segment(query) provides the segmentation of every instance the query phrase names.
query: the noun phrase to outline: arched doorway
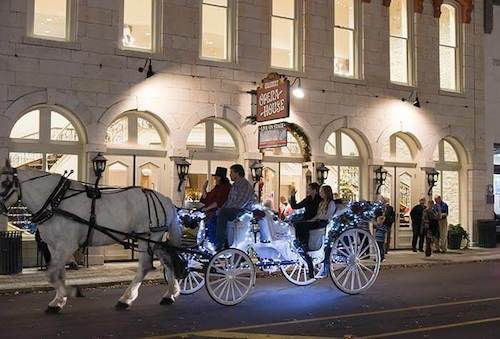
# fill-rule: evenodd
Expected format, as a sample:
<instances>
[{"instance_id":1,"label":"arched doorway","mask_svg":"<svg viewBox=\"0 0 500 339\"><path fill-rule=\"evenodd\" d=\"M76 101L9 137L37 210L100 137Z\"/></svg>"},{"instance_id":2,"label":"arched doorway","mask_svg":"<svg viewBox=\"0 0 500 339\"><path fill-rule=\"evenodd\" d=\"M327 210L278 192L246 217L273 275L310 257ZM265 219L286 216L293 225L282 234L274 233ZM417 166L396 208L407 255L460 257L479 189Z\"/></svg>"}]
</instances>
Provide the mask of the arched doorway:
<instances>
[{"instance_id":1,"label":"arched doorway","mask_svg":"<svg viewBox=\"0 0 500 339\"><path fill-rule=\"evenodd\" d=\"M167 173L167 155L166 148L167 132L162 123L148 112L130 111L123 114L111 123L106 132L107 153L108 165L104 174L103 183L110 186L124 187L129 186L139 186L155 190L168 195L170 185ZM111 245L104 248L104 261L128 260L135 258L134 251L124 250L121 245Z\"/></svg>"},{"instance_id":2,"label":"arched doorway","mask_svg":"<svg viewBox=\"0 0 500 339\"><path fill-rule=\"evenodd\" d=\"M239 161L240 149L236 131L234 127L226 121L218 119L211 118L198 123L191 131L187 140L187 147L189 151L191 162L186 188L185 201L189 204L200 200L204 183L209 180L209 190L213 187L212 176L217 167L224 167L228 169L228 176L230 166Z\"/></svg>"},{"instance_id":3,"label":"arched doorway","mask_svg":"<svg viewBox=\"0 0 500 339\"><path fill-rule=\"evenodd\" d=\"M384 167L388 172L386 180L384 184L381 188L380 193L383 197L389 200L390 205L394 207L395 215L395 221L390 234L390 248L410 248L412 235L410 215L411 208L419 199L422 194L419 189L421 187L417 179L417 155L420 148L418 143L410 134L400 132L394 134L384 143L383 152Z\"/></svg>"}]
</instances>

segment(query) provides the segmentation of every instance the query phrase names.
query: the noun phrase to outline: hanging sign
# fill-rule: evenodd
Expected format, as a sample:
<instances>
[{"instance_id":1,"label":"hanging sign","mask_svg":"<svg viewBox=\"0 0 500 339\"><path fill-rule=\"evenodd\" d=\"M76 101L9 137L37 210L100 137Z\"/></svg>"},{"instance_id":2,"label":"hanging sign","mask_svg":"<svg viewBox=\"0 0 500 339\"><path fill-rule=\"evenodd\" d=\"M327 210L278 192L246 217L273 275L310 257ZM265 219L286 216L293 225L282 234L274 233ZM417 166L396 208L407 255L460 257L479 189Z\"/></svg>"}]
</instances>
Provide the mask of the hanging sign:
<instances>
[{"instance_id":1,"label":"hanging sign","mask_svg":"<svg viewBox=\"0 0 500 339\"><path fill-rule=\"evenodd\" d=\"M261 122L289 117L289 92L290 84L286 77L282 77L276 73L270 73L267 77L262 80L262 84L257 89L257 104L256 121Z\"/></svg>"},{"instance_id":2,"label":"hanging sign","mask_svg":"<svg viewBox=\"0 0 500 339\"><path fill-rule=\"evenodd\" d=\"M287 146L287 123L284 122L276 124L266 125L259 126L258 145L259 149L282 147Z\"/></svg>"}]
</instances>

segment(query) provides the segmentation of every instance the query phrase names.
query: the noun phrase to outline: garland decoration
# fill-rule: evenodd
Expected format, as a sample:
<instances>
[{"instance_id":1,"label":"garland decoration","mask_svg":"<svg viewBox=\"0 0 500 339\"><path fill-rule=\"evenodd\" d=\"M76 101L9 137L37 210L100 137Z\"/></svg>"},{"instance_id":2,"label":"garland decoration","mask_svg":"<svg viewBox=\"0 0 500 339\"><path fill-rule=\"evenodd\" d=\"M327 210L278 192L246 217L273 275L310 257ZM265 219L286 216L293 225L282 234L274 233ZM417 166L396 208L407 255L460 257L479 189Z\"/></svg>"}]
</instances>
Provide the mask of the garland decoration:
<instances>
[{"instance_id":1,"label":"garland decoration","mask_svg":"<svg viewBox=\"0 0 500 339\"><path fill-rule=\"evenodd\" d=\"M382 202L356 201L350 201L343 212L332 219L331 228L329 232L329 238L334 239L341 233L346 230L352 228L360 228L367 227L370 221L383 214L384 206Z\"/></svg>"},{"instance_id":2,"label":"garland decoration","mask_svg":"<svg viewBox=\"0 0 500 339\"><path fill-rule=\"evenodd\" d=\"M311 161L311 149L308 136L305 133L299 126L294 123L287 123L287 130L296 138L303 153L303 157L305 162L307 162Z\"/></svg>"}]
</instances>

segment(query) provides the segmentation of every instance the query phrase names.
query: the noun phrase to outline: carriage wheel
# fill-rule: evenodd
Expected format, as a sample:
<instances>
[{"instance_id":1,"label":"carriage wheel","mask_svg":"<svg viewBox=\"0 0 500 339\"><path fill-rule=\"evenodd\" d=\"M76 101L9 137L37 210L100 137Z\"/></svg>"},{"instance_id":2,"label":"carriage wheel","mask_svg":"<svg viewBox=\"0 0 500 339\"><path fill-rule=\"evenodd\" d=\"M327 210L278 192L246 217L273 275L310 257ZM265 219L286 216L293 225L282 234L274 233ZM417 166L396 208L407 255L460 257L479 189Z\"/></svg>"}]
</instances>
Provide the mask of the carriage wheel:
<instances>
[{"instance_id":1,"label":"carriage wheel","mask_svg":"<svg viewBox=\"0 0 500 339\"><path fill-rule=\"evenodd\" d=\"M376 242L373 236L367 231L360 229L350 229L342 233L334 242L329 259L329 268L331 279L338 288L345 293L350 294L357 294L366 290L374 283L378 275L380 267L380 253Z\"/></svg>"},{"instance_id":2,"label":"carriage wheel","mask_svg":"<svg viewBox=\"0 0 500 339\"><path fill-rule=\"evenodd\" d=\"M309 278L308 271L309 273L308 266L303 258L299 256L299 259L296 263L288 265L280 266L280 269L285 278L290 282L296 285L301 286L306 286L311 284L316 281L316 280L322 272L324 265L323 260L319 263L313 263L315 278Z\"/></svg>"},{"instance_id":3,"label":"carriage wheel","mask_svg":"<svg viewBox=\"0 0 500 339\"><path fill-rule=\"evenodd\" d=\"M248 295L255 283L255 268L249 256L245 253L237 249L230 248L216 253L209 262L205 275L206 287L209 294L217 303L228 306L236 305L245 299Z\"/></svg>"},{"instance_id":4,"label":"carriage wheel","mask_svg":"<svg viewBox=\"0 0 500 339\"><path fill-rule=\"evenodd\" d=\"M205 284L205 279L204 274L199 272L203 269L203 264L199 260L199 256L191 253L181 254L187 263L188 274L186 278L179 280L180 292L181 294L186 295L192 294L200 290Z\"/></svg>"}]
</instances>

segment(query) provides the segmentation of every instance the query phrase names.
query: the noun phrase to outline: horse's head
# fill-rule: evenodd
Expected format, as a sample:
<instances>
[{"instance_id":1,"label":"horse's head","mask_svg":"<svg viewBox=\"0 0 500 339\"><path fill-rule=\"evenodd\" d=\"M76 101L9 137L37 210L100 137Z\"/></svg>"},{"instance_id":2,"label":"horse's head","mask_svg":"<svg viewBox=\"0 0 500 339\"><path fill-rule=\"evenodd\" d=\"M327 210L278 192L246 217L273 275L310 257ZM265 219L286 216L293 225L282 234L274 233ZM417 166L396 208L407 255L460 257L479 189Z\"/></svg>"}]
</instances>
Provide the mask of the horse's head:
<instances>
[{"instance_id":1,"label":"horse's head","mask_svg":"<svg viewBox=\"0 0 500 339\"><path fill-rule=\"evenodd\" d=\"M20 184L17 175L17 170L11 167L9 160L6 160L5 165L0 171L0 207L2 213L6 213L9 207L10 207L20 199Z\"/></svg>"}]
</instances>

